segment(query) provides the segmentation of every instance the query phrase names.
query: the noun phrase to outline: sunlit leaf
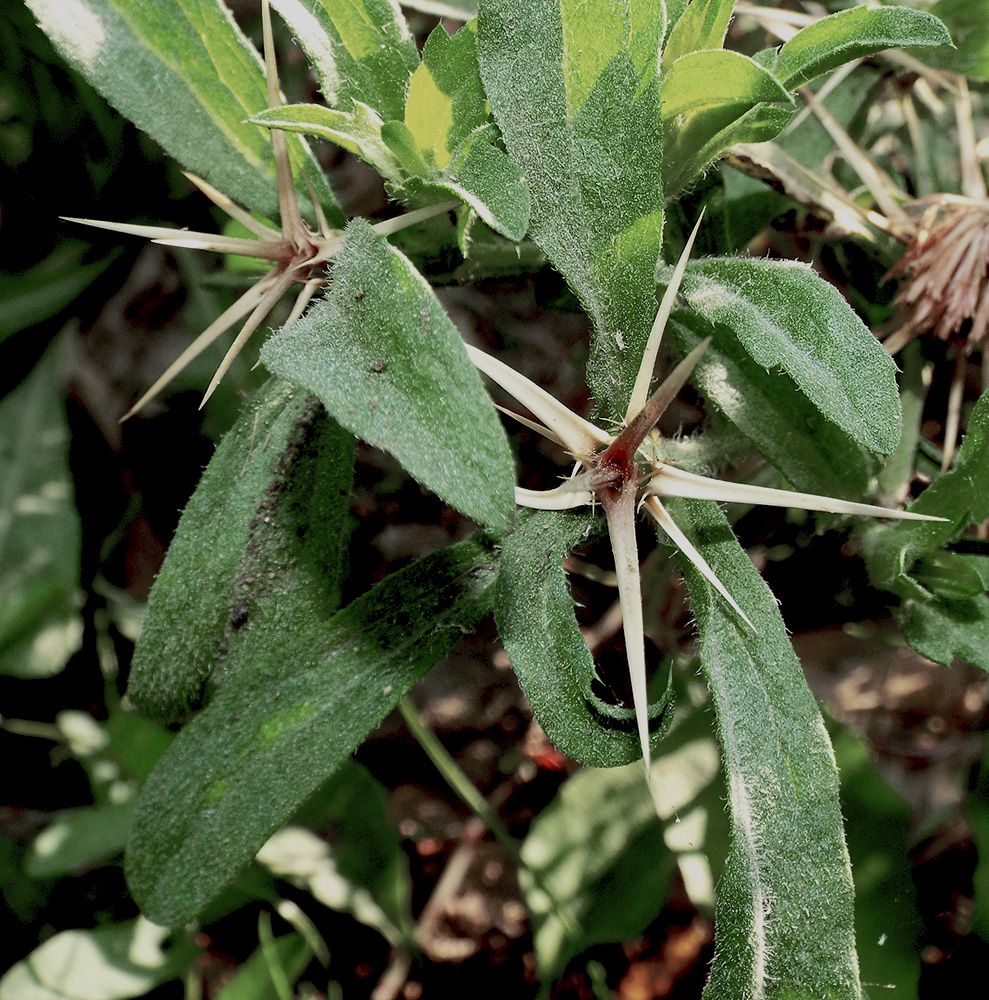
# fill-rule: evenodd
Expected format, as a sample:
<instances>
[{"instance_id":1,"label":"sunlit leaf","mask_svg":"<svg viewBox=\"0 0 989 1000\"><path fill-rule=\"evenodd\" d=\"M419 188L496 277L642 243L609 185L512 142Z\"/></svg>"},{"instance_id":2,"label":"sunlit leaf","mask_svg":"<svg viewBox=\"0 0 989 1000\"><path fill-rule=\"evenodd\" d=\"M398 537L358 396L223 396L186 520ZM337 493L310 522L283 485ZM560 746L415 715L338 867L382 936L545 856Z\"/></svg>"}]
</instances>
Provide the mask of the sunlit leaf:
<instances>
[{"instance_id":1,"label":"sunlit leaf","mask_svg":"<svg viewBox=\"0 0 989 1000\"><path fill-rule=\"evenodd\" d=\"M663 160L658 70L659 45L665 26L665 7L647 0L589 0L493 0L479 9L478 52L486 91L508 151L520 168L533 201L530 234L577 294L596 327L587 377L600 407L610 415L624 413L656 309L654 274L661 257L662 208L661 169Z\"/></svg>"},{"instance_id":2,"label":"sunlit leaf","mask_svg":"<svg viewBox=\"0 0 989 1000\"><path fill-rule=\"evenodd\" d=\"M802 29L776 52L768 50L759 57L788 90L794 90L817 77L851 61L891 47L945 45L951 40L943 24L931 14L903 7L870 7L859 5L841 11L813 23Z\"/></svg>"},{"instance_id":3,"label":"sunlit leaf","mask_svg":"<svg viewBox=\"0 0 989 1000\"><path fill-rule=\"evenodd\" d=\"M82 636L80 578L80 524L75 508L68 462L68 428L62 395L58 387L58 346L50 350L22 383L0 401L0 547L0 672L24 676L48 676L60 671L79 646Z\"/></svg>"},{"instance_id":4,"label":"sunlit leaf","mask_svg":"<svg viewBox=\"0 0 989 1000\"><path fill-rule=\"evenodd\" d=\"M290 26L317 73L323 97L329 106L340 111L350 111L352 102L359 102L371 108L384 120L402 118L410 78L420 62L417 47L395 0L303 0L272 0L272 5Z\"/></svg>"}]
</instances>

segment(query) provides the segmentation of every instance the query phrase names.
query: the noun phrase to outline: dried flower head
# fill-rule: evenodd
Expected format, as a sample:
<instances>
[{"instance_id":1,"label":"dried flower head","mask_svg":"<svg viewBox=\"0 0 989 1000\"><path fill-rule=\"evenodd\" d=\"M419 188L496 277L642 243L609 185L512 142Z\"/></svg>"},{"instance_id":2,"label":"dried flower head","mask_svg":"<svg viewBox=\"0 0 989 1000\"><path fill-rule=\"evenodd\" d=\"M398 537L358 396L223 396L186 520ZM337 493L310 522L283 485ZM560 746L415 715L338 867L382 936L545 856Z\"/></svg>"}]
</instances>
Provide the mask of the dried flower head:
<instances>
[{"instance_id":1,"label":"dried flower head","mask_svg":"<svg viewBox=\"0 0 989 1000\"><path fill-rule=\"evenodd\" d=\"M887 277L899 277L904 280L895 300L905 317L891 352L916 336L930 331L943 340L963 343L967 353L984 341L989 333L989 201L941 194L920 201L926 208L906 251Z\"/></svg>"}]
</instances>

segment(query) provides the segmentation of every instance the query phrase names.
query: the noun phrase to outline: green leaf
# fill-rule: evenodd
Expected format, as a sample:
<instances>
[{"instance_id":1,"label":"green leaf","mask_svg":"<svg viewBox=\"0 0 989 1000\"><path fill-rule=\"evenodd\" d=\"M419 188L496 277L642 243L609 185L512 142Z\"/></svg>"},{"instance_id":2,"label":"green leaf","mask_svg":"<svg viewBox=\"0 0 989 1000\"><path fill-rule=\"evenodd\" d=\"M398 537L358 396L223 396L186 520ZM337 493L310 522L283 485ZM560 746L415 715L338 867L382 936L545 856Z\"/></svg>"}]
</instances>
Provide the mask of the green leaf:
<instances>
[{"instance_id":1,"label":"green leaf","mask_svg":"<svg viewBox=\"0 0 989 1000\"><path fill-rule=\"evenodd\" d=\"M938 18L947 26L954 44L945 45L930 51L918 52L917 56L927 63L956 72L977 80L989 81L989 21L980 5L969 0L939 0L930 10L931 15Z\"/></svg>"},{"instance_id":2,"label":"green leaf","mask_svg":"<svg viewBox=\"0 0 989 1000\"><path fill-rule=\"evenodd\" d=\"M183 515L152 592L130 675L128 696L144 713L168 720L186 715L231 674L250 667L253 628L296 627L282 604L291 595L291 612L301 617L335 611L340 599L340 568L352 472L353 438L327 417L315 399L274 378L262 388L254 405L245 410L215 453Z\"/></svg>"},{"instance_id":3,"label":"green leaf","mask_svg":"<svg viewBox=\"0 0 989 1000\"><path fill-rule=\"evenodd\" d=\"M685 715L678 712L677 723L653 759L652 790L643 780L641 764L608 769L584 768L567 780L549 806L536 817L522 846L519 879L534 926L534 943L540 977L544 982L555 979L569 959L594 944L627 940L641 933L663 908L678 856L665 840L698 807L705 820L709 815L700 798L710 792L719 815L724 807L718 775L720 762L709 712L695 712L684 725ZM701 851L705 845L692 837L691 853Z\"/></svg>"},{"instance_id":4,"label":"green leaf","mask_svg":"<svg viewBox=\"0 0 989 1000\"><path fill-rule=\"evenodd\" d=\"M159 143L186 168L199 175L249 209L272 219L278 211L274 158L267 135L245 120L269 105L260 56L241 33L227 7L215 0L73 0L69 13L63 0L27 0L28 5L63 56L118 110ZM331 223L342 224L343 218L319 165L306 144L296 137L289 142L291 157L299 173L297 189L304 212L311 202L304 177L326 210Z\"/></svg>"},{"instance_id":5,"label":"green leaf","mask_svg":"<svg viewBox=\"0 0 989 1000\"><path fill-rule=\"evenodd\" d=\"M863 549L870 577L874 585L898 593L903 597L930 600L932 595L910 578L909 572L921 556L940 548L972 523L981 523L989 517L989 394L982 394L971 415L967 432L959 452L955 469L939 477L908 509L914 512L946 518L943 522L899 522L893 525L871 527L863 536L865 543Z\"/></svg>"},{"instance_id":6,"label":"green leaf","mask_svg":"<svg viewBox=\"0 0 989 1000\"><path fill-rule=\"evenodd\" d=\"M391 0L296 0L272 0L272 4L289 25L316 71L324 99L333 108L349 112L353 101L371 107L383 120L402 118L410 79L419 64L419 56L415 41L395 2Z\"/></svg>"},{"instance_id":7,"label":"green leaf","mask_svg":"<svg viewBox=\"0 0 989 1000\"><path fill-rule=\"evenodd\" d=\"M692 375L692 381L709 401L756 446L756 450L777 468L796 489L820 495L860 499L868 492L874 469L869 455L838 427L823 418L818 410L785 373L765 370L748 355L731 330L722 324L710 325L695 313L682 309L672 316L668 329L684 357L708 335L714 338Z\"/></svg>"},{"instance_id":8,"label":"green leaf","mask_svg":"<svg viewBox=\"0 0 989 1000\"><path fill-rule=\"evenodd\" d=\"M315 394L339 422L370 444L393 453L411 475L450 505L495 532L506 532L514 515L514 470L507 439L492 404L454 326L431 289L407 259L363 221L357 219L348 227L345 245L336 259L331 290L299 321L266 342L261 360L271 371Z\"/></svg>"},{"instance_id":9,"label":"green leaf","mask_svg":"<svg viewBox=\"0 0 989 1000\"><path fill-rule=\"evenodd\" d=\"M285 131L313 135L336 144L360 157L386 179L398 183L404 175L405 165L396 156L382 132L383 124L375 110L355 100L351 111L332 110L320 105L300 104L269 109L252 116L250 122L268 128L277 128Z\"/></svg>"},{"instance_id":10,"label":"green leaf","mask_svg":"<svg viewBox=\"0 0 989 1000\"><path fill-rule=\"evenodd\" d=\"M585 768L566 781L551 804L534 821L522 847L519 881L534 923L534 941L540 980L553 981L571 957L593 944L622 941L641 932L662 909L676 861L663 842L663 832L639 764L610 769Z\"/></svg>"},{"instance_id":11,"label":"green leaf","mask_svg":"<svg viewBox=\"0 0 989 1000\"><path fill-rule=\"evenodd\" d=\"M689 264L680 292L691 307L711 323L721 323L733 330L752 359L765 369L780 365L824 416L865 448L888 455L899 442L901 419L894 364L838 291L807 266L796 262L714 257Z\"/></svg>"},{"instance_id":12,"label":"green leaf","mask_svg":"<svg viewBox=\"0 0 989 1000\"><path fill-rule=\"evenodd\" d=\"M693 0L688 5L671 30L662 54L662 61L665 68L681 57L700 50L722 50L736 0Z\"/></svg>"},{"instance_id":13,"label":"green leaf","mask_svg":"<svg viewBox=\"0 0 989 1000\"><path fill-rule=\"evenodd\" d=\"M989 672L989 599L984 592L972 597L931 601L907 599L896 611L896 616L903 630L904 637L911 648L932 661L948 666L958 657L984 671Z\"/></svg>"},{"instance_id":14,"label":"green leaf","mask_svg":"<svg viewBox=\"0 0 989 1000\"><path fill-rule=\"evenodd\" d=\"M829 723L841 784L840 793L855 886L856 933L861 977L867 983L881 984L882 989L906 1000L918 997L923 926L917 906L910 853L913 842L910 811L902 798L882 777L870 761L867 747L850 731Z\"/></svg>"},{"instance_id":15,"label":"green leaf","mask_svg":"<svg viewBox=\"0 0 989 1000\"><path fill-rule=\"evenodd\" d=\"M82 640L80 577L80 525L75 507L68 462L68 430L63 400L58 387L58 345L48 352L21 385L0 401L0 546L0 672L28 678L58 674Z\"/></svg>"},{"instance_id":16,"label":"green leaf","mask_svg":"<svg viewBox=\"0 0 989 1000\"><path fill-rule=\"evenodd\" d=\"M429 35L423 49L422 62L412 77L404 117L405 123L429 164L442 170L448 165L453 154L472 132L487 121L488 107L479 73L474 25L464 26L451 37L440 24Z\"/></svg>"},{"instance_id":17,"label":"green leaf","mask_svg":"<svg viewBox=\"0 0 989 1000\"><path fill-rule=\"evenodd\" d=\"M664 72L662 112L664 139L663 184L668 200L694 180L710 162L730 143L739 141L752 132L751 123L742 133L732 127L763 103L791 105L793 99L772 74L748 57L730 51L718 50L693 52L681 57ZM773 122L789 120L789 107L776 109Z\"/></svg>"},{"instance_id":18,"label":"green leaf","mask_svg":"<svg viewBox=\"0 0 989 1000\"><path fill-rule=\"evenodd\" d=\"M90 930L70 930L56 934L7 971L0 981L0 1000L125 1000L144 996L159 984L177 977L196 951L185 943L162 952L163 931L140 919L123 923L111 924Z\"/></svg>"},{"instance_id":19,"label":"green leaf","mask_svg":"<svg viewBox=\"0 0 989 1000\"><path fill-rule=\"evenodd\" d=\"M188 922L230 882L269 838L386 716L404 694L489 608L495 573L493 554L478 537L428 556L394 574L335 615L285 616L291 627L252 630L251 669L221 688L205 710L184 728L154 770L141 793L125 861L128 882L136 900L150 919L170 927Z\"/></svg>"},{"instance_id":20,"label":"green leaf","mask_svg":"<svg viewBox=\"0 0 989 1000\"><path fill-rule=\"evenodd\" d=\"M532 199L531 236L576 292L594 324L595 335L588 367L589 384L606 415L623 416L656 310L654 275L661 258L662 196L660 173L663 157L657 55L665 25L665 6L645 0L494 0L481 6L477 31L482 79L508 152L520 167Z\"/></svg>"},{"instance_id":21,"label":"green leaf","mask_svg":"<svg viewBox=\"0 0 989 1000\"><path fill-rule=\"evenodd\" d=\"M607 703L594 691L599 685L593 660L576 622L573 605L562 564L562 557L587 539L595 522L590 517L567 512L539 512L530 516L503 542L502 565L497 588L495 613L499 634L535 716L555 746L578 762L597 767L613 767L641 758L633 710ZM649 706L653 743L658 743L672 719L673 709L668 686L662 697Z\"/></svg>"},{"instance_id":22,"label":"green leaf","mask_svg":"<svg viewBox=\"0 0 989 1000\"><path fill-rule=\"evenodd\" d=\"M311 950L300 934L292 932L262 944L238 967L233 975L215 994L216 1000L272 1000L280 995L272 971L273 962L280 981L288 983L293 997L296 982L305 970L312 956Z\"/></svg>"},{"instance_id":23,"label":"green leaf","mask_svg":"<svg viewBox=\"0 0 989 1000\"><path fill-rule=\"evenodd\" d=\"M701 665L708 679L714 703L731 804L731 849L717 895L716 948L705 1000L751 998L860 998L854 943L852 879L843 834L834 756L817 706L788 638L775 601L715 503L668 499L668 509L754 623L755 631L745 625L686 558L682 560L701 639Z\"/></svg>"},{"instance_id":24,"label":"green leaf","mask_svg":"<svg viewBox=\"0 0 989 1000\"><path fill-rule=\"evenodd\" d=\"M83 263L83 255L90 249L88 244L73 241L62 244L46 258L26 271L15 273L0 272L0 302L4 303L0 317L0 342L15 333L27 329L55 316L79 297L84 290L97 279L116 258L115 252L91 263Z\"/></svg>"},{"instance_id":25,"label":"green leaf","mask_svg":"<svg viewBox=\"0 0 989 1000\"><path fill-rule=\"evenodd\" d=\"M34 840L27 856L24 870L34 879L73 874L78 870L96 867L123 851L134 806L133 800L118 804L79 807L71 810L48 826Z\"/></svg>"},{"instance_id":26,"label":"green leaf","mask_svg":"<svg viewBox=\"0 0 989 1000\"><path fill-rule=\"evenodd\" d=\"M930 14L903 7L877 7L855 6L814 22L801 30L780 48L774 59L767 57L766 65L790 92L818 77L852 60L865 57L887 48L905 46L933 46L950 44L951 40L943 23Z\"/></svg>"}]
</instances>

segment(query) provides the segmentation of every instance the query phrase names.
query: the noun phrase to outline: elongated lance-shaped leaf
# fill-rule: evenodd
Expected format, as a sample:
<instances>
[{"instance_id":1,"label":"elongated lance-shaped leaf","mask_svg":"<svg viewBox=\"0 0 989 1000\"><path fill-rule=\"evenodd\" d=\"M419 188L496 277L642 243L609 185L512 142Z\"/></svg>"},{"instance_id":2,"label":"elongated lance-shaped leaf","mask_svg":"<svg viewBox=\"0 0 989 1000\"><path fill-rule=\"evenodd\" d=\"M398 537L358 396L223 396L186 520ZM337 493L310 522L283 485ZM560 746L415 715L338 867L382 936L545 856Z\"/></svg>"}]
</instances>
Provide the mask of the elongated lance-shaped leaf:
<instances>
[{"instance_id":1,"label":"elongated lance-shaped leaf","mask_svg":"<svg viewBox=\"0 0 989 1000\"><path fill-rule=\"evenodd\" d=\"M497 558L483 540L476 538L428 556L393 575L333 616L303 612L304 594L300 592L274 613L278 620L250 630L251 670L221 689L206 709L181 732L145 783L138 803L125 860L128 883L143 912L158 924L175 927L194 918L252 858L267 839L358 746L407 691L489 608Z\"/></svg>"},{"instance_id":2,"label":"elongated lance-shaped leaf","mask_svg":"<svg viewBox=\"0 0 989 1000\"><path fill-rule=\"evenodd\" d=\"M419 62L417 47L395 0L349 0L345 4L335 0L272 0L272 4L292 29L318 76L323 97L332 108L348 112L357 101L371 108L384 120L402 119L410 79Z\"/></svg>"},{"instance_id":3,"label":"elongated lance-shaped leaf","mask_svg":"<svg viewBox=\"0 0 989 1000\"><path fill-rule=\"evenodd\" d=\"M884 454L892 453L900 437L901 418L894 363L840 294L808 266L794 262L733 258L712 258L689 263L680 290L690 307L710 322L723 324L733 330L754 361L764 368L780 365L824 416L865 447Z\"/></svg>"},{"instance_id":4,"label":"elongated lance-shaped leaf","mask_svg":"<svg viewBox=\"0 0 989 1000\"><path fill-rule=\"evenodd\" d=\"M478 23L478 50L484 86L509 153L520 166L532 198L531 236L576 292L593 321L595 333L588 369L588 381L603 412L618 419L625 413L655 312L655 270L661 260L662 196L660 172L663 158L658 71L659 48L665 27L665 5L644 0L493 0L481 6Z\"/></svg>"},{"instance_id":5,"label":"elongated lance-shaped leaf","mask_svg":"<svg viewBox=\"0 0 989 1000\"><path fill-rule=\"evenodd\" d=\"M902 46L935 46L951 44L951 39L943 23L931 14L903 7L875 7L857 6L839 12L805 27L777 51L770 48L757 57L768 67L787 89L791 91L847 62L867 56L886 48Z\"/></svg>"},{"instance_id":6,"label":"elongated lance-shaped leaf","mask_svg":"<svg viewBox=\"0 0 989 1000\"><path fill-rule=\"evenodd\" d=\"M507 531L515 511L513 463L505 433L459 335L431 288L405 257L363 221L357 219L347 229L345 245L336 259L331 289L302 319L269 340L261 351L262 363L281 377L316 394L332 415L355 435L392 453L417 480L464 514L499 533Z\"/></svg>"},{"instance_id":7,"label":"elongated lance-shaped leaf","mask_svg":"<svg viewBox=\"0 0 989 1000\"><path fill-rule=\"evenodd\" d=\"M167 3L138 0L29 0L28 5L60 52L116 108L159 143L186 168L203 177L249 209L273 218L278 206L274 161L268 136L245 119L269 106L265 77L258 53L246 40L221 0L175 0ZM296 183L301 204L309 205L305 176L334 225L343 225L343 216L314 156L301 138L290 138L291 156L301 174Z\"/></svg>"},{"instance_id":8,"label":"elongated lance-shaped leaf","mask_svg":"<svg viewBox=\"0 0 989 1000\"><path fill-rule=\"evenodd\" d=\"M713 571L740 600L755 625L754 631L739 623L689 560L682 561L701 638L701 663L711 689L730 794L732 836L727 868L718 888L715 955L705 1000L781 998L856 1000L861 996L854 942L852 878L843 833L834 756L817 705L791 647L775 601L717 507L705 501L670 500L671 514L688 529Z\"/></svg>"},{"instance_id":9,"label":"elongated lance-shaped leaf","mask_svg":"<svg viewBox=\"0 0 989 1000\"><path fill-rule=\"evenodd\" d=\"M315 399L274 378L265 385L217 449L181 519L150 597L129 680L128 696L146 714L166 720L181 717L197 707L230 676L240 680L254 669L252 640L261 622L295 628L307 617L327 617L339 603L341 564L354 449L353 438L327 416Z\"/></svg>"}]
</instances>

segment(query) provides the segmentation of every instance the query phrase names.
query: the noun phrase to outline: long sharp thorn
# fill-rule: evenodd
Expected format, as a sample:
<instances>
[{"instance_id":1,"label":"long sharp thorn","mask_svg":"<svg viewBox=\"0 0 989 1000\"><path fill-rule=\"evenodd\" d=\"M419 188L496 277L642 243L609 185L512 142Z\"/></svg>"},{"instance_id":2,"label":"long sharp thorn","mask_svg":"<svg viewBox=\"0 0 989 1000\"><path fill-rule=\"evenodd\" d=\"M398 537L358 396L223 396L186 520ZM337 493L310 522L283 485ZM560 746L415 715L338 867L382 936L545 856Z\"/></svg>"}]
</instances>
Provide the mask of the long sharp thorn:
<instances>
[{"instance_id":1,"label":"long sharp thorn","mask_svg":"<svg viewBox=\"0 0 989 1000\"><path fill-rule=\"evenodd\" d=\"M690 352L676 367L634 418L613 441L611 448L631 456L639 448L645 438L686 383L712 339L708 337Z\"/></svg>"},{"instance_id":2,"label":"long sharp thorn","mask_svg":"<svg viewBox=\"0 0 989 1000\"><path fill-rule=\"evenodd\" d=\"M292 171L285 132L272 128L271 135L275 160L279 202L283 236L297 245L305 236L307 231L300 214L294 188ZM262 0L262 16L265 72L269 107L279 107L282 103L278 83L271 22L270 6L268 0Z\"/></svg>"},{"instance_id":3,"label":"long sharp thorn","mask_svg":"<svg viewBox=\"0 0 989 1000\"><path fill-rule=\"evenodd\" d=\"M291 277L282 274L268 289L227 351L216 371L200 403L200 410L204 406L229 368L248 340L281 296L293 283Z\"/></svg>"},{"instance_id":4,"label":"long sharp thorn","mask_svg":"<svg viewBox=\"0 0 989 1000\"><path fill-rule=\"evenodd\" d=\"M644 506L669 536L672 541L751 629L754 633L758 631L752 622L714 573L710 566L693 544L672 519L657 497L650 497L645 502Z\"/></svg>"},{"instance_id":5,"label":"long sharp thorn","mask_svg":"<svg viewBox=\"0 0 989 1000\"><path fill-rule=\"evenodd\" d=\"M399 216L373 224L372 227L378 234L389 235L449 211L459 205L459 201L449 200L411 211Z\"/></svg>"},{"instance_id":6,"label":"long sharp thorn","mask_svg":"<svg viewBox=\"0 0 989 1000\"><path fill-rule=\"evenodd\" d=\"M941 517L891 509L879 506L848 501L842 499L712 479L700 476L664 464L651 478L647 492L655 496L667 496L714 500L721 502L749 503L853 515L885 517L890 519L944 521Z\"/></svg>"},{"instance_id":7,"label":"long sharp thorn","mask_svg":"<svg viewBox=\"0 0 989 1000\"><path fill-rule=\"evenodd\" d=\"M515 493L515 498L518 505L533 509L548 510L565 510L591 504L594 498L594 494L575 485L565 483L553 489L543 491L531 490L516 486Z\"/></svg>"},{"instance_id":8,"label":"long sharp thorn","mask_svg":"<svg viewBox=\"0 0 989 1000\"><path fill-rule=\"evenodd\" d=\"M149 402L183 369L196 357L232 326L251 312L267 291L275 273L269 272L226 310L193 341L125 414L121 419L121 423L135 414Z\"/></svg>"},{"instance_id":9,"label":"long sharp thorn","mask_svg":"<svg viewBox=\"0 0 989 1000\"><path fill-rule=\"evenodd\" d=\"M499 404L495 404L495 408L519 423L545 438L562 447L565 447L562 441L546 427L519 414Z\"/></svg>"},{"instance_id":10,"label":"long sharp thorn","mask_svg":"<svg viewBox=\"0 0 989 1000\"><path fill-rule=\"evenodd\" d=\"M309 279L305 284L298 294L292 309L283 326L288 326L301 317L316 291L325 284L325 280L320 277Z\"/></svg>"},{"instance_id":11,"label":"long sharp thorn","mask_svg":"<svg viewBox=\"0 0 989 1000\"><path fill-rule=\"evenodd\" d=\"M187 171L183 171L184 176L198 189L229 216L239 222L261 240L272 241L278 241L282 238L280 232L270 228L257 220L246 211L217 189L201 178Z\"/></svg>"},{"instance_id":12,"label":"long sharp thorn","mask_svg":"<svg viewBox=\"0 0 989 1000\"><path fill-rule=\"evenodd\" d=\"M465 345L468 355L477 368L508 392L539 419L574 457L586 457L594 453L597 446L609 443L611 439L607 433L580 417L547 392L503 362L470 345Z\"/></svg>"},{"instance_id":13,"label":"long sharp thorn","mask_svg":"<svg viewBox=\"0 0 989 1000\"><path fill-rule=\"evenodd\" d=\"M604 506L614 558L623 620L623 627L634 709L647 780L651 772L644 628L639 563L635 533L636 492L634 486L627 486L617 498L609 498Z\"/></svg>"},{"instance_id":14,"label":"long sharp thorn","mask_svg":"<svg viewBox=\"0 0 989 1000\"><path fill-rule=\"evenodd\" d=\"M674 305L690 254L704 215L703 207L676 266L673 275L661 301L637 375L626 413L626 422L631 422L641 409L645 406L658 352L669 316Z\"/></svg>"}]
</instances>

